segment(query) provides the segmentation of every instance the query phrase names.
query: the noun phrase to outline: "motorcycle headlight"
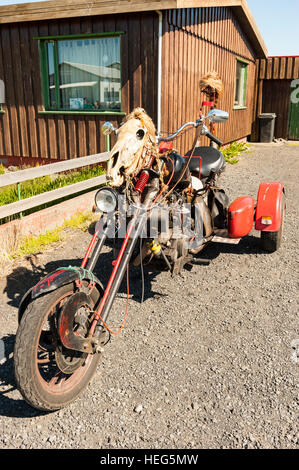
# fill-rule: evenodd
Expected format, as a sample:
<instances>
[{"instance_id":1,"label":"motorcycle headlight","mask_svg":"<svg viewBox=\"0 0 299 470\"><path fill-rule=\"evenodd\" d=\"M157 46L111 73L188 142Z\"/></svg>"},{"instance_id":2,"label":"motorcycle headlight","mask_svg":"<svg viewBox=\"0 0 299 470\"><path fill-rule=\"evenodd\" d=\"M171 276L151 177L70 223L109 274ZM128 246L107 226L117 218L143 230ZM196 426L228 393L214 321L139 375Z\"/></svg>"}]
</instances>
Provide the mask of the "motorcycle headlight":
<instances>
[{"instance_id":1,"label":"motorcycle headlight","mask_svg":"<svg viewBox=\"0 0 299 470\"><path fill-rule=\"evenodd\" d=\"M102 188L96 193L95 198L95 202L97 207L100 211L104 213L108 213L112 212L116 209L117 203L117 194L110 188Z\"/></svg>"}]
</instances>

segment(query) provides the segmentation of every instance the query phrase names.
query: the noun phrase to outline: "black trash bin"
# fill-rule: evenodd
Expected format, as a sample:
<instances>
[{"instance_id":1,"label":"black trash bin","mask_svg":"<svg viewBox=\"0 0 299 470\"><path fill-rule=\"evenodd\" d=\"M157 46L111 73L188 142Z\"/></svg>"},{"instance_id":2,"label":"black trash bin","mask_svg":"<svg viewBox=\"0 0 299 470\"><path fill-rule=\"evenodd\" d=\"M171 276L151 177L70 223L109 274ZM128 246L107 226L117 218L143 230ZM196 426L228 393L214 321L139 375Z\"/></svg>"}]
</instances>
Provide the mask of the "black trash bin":
<instances>
[{"instance_id":1,"label":"black trash bin","mask_svg":"<svg viewBox=\"0 0 299 470\"><path fill-rule=\"evenodd\" d=\"M260 122L260 142L267 143L268 143L272 142L274 138L274 134L275 124L276 114L274 113L264 113L259 116Z\"/></svg>"}]
</instances>

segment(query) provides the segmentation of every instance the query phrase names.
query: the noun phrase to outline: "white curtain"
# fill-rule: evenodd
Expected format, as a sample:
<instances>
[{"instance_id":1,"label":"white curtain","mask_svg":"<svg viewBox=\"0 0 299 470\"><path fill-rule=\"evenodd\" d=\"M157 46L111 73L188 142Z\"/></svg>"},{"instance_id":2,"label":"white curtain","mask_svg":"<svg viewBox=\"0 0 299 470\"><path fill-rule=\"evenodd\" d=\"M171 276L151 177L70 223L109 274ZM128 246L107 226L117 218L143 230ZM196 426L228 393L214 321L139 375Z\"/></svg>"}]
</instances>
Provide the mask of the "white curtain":
<instances>
[{"instance_id":1,"label":"white curtain","mask_svg":"<svg viewBox=\"0 0 299 470\"><path fill-rule=\"evenodd\" d=\"M62 109L93 110L110 110L108 109L120 110L121 73L120 68L120 37L107 37L105 38L87 38L57 41L58 47L59 80L61 107Z\"/></svg>"}]
</instances>

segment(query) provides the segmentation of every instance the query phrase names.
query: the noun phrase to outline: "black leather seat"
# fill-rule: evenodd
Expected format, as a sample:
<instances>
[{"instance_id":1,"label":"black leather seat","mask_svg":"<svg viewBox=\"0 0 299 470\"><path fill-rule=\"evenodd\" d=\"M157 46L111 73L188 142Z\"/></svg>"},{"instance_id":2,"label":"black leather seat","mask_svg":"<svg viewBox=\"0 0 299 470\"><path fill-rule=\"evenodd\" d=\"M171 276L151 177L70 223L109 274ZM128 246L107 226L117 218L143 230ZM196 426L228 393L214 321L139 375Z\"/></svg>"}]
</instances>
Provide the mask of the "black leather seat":
<instances>
[{"instance_id":1,"label":"black leather seat","mask_svg":"<svg viewBox=\"0 0 299 470\"><path fill-rule=\"evenodd\" d=\"M193 176L199 177L199 169L200 171L200 179L206 178L210 176L211 172L219 173L224 170L226 165L224 157L222 153L218 150L212 147L206 147L196 147L193 155L189 164L190 171ZM190 155L191 151L189 151L186 156ZM200 166L200 158L197 157L201 157L201 169Z\"/></svg>"}]
</instances>

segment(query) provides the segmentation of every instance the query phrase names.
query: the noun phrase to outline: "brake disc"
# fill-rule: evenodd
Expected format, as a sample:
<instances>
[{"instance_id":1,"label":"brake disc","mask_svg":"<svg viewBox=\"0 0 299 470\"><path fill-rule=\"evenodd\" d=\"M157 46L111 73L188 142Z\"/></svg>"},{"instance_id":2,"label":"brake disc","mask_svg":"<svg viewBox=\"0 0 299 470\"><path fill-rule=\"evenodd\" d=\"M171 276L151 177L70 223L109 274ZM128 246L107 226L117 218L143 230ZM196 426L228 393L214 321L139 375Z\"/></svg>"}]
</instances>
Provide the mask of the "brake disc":
<instances>
[{"instance_id":1,"label":"brake disc","mask_svg":"<svg viewBox=\"0 0 299 470\"><path fill-rule=\"evenodd\" d=\"M93 311L92 304L90 296L83 292L77 292L71 296L63 307L58 320L58 333L61 341L66 350L72 350L76 352L87 353L93 353L93 347L91 339L80 334L78 330L76 332L77 323L76 318L82 309L91 312ZM86 320L88 323L88 315L86 315Z\"/></svg>"}]
</instances>

